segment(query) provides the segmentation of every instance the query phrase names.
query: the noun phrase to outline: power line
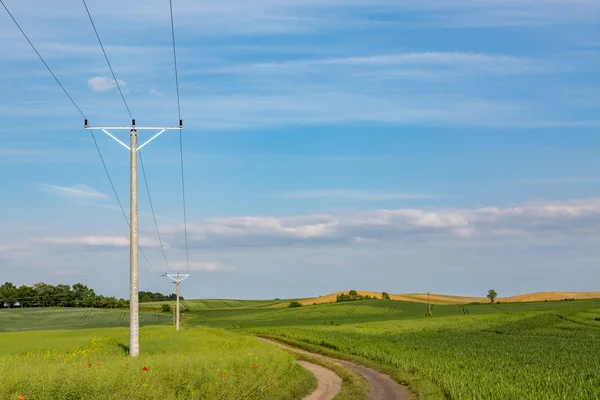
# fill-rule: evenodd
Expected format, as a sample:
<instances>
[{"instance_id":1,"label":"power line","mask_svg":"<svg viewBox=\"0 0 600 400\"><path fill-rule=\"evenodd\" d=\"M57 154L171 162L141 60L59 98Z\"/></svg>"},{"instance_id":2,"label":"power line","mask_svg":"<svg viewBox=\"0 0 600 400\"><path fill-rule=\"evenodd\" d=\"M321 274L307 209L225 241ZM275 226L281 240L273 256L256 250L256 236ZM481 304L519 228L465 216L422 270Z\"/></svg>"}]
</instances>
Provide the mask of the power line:
<instances>
[{"instance_id":1,"label":"power line","mask_svg":"<svg viewBox=\"0 0 600 400\"><path fill-rule=\"evenodd\" d=\"M120 94L123 101L131 119L133 119L133 117L122 91L118 80L111 65L106 52L102 43L95 25L88 7L85 0L82 0L84 5L90 21L99 43L103 53L108 65Z\"/></svg>"},{"instance_id":2,"label":"power line","mask_svg":"<svg viewBox=\"0 0 600 400\"><path fill-rule=\"evenodd\" d=\"M166 254L163 242L160 234L154 209L151 197L148 183L143 161L142 152L138 151L142 171L146 189L148 196L150 206L157 234L166 265L170 273L171 270Z\"/></svg>"},{"instance_id":3,"label":"power line","mask_svg":"<svg viewBox=\"0 0 600 400\"><path fill-rule=\"evenodd\" d=\"M181 128L179 133L180 145L180 154L182 191L183 205L184 220L185 240L186 262L188 273L190 272L189 259L188 233L187 228L187 213L186 208L185 185L184 168L183 145L183 139L182 130ZM176 52L175 35L172 0L169 0L170 9L171 29L172 36L173 54L177 97L178 115L181 124L181 116L180 95L178 73Z\"/></svg>"},{"instance_id":4,"label":"power line","mask_svg":"<svg viewBox=\"0 0 600 400\"><path fill-rule=\"evenodd\" d=\"M100 46L104 55L105 59L113 77L115 83L118 89L124 104L131 119L133 119L132 114L125 98L118 80L115 74L99 35L88 7L86 1L82 0L88 16ZM156 219L155 217L145 172L142 161L142 169L147 191L149 198L153 216L162 250L167 266L170 272L170 267L168 263L160 235L156 223ZM153 268L141 246L138 245L138 249L148 264L151 270L161 277L162 275ZM122 206L121 209L129 227L130 227L130 223L126 215ZM140 151L140 160L142 160L141 153Z\"/></svg>"},{"instance_id":5,"label":"power line","mask_svg":"<svg viewBox=\"0 0 600 400\"><path fill-rule=\"evenodd\" d=\"M173 50L173 54L175 71L175 75L177 95L177 99L178 111L179 119L181 120L180 94L179 87L178 73L176 52L175 37L174 25L173 12L172 0L168 0L170 1L170 10L171 26Z\"/></svg>"},{"instance_id":6,"label":"power line","mask_svg":"<svg viewBox=\"0 0 600 400\"><path fill-rule=\"evenodd\" d=\"M17 21L9 10L5 4L3 0L0 0L0 2L3 6L15 24L23 35L34 51L59 85L75 107L76 107L80 114L85 118L85 115L58 79L57 77L40 54L36 48L25 33Z\"/></svg>"},{"instance_id":7,"label":"power line","mask_svg":"<svg viewBox=\"0 0 600 400\"><path fill-rule=\"evenodd\" d=\"M3 0L0 0L0 2L29 44L63 91L84 119L88 119L87 118L81 109L74 100L52 70L36 48L28 37L6 5ZM128 226L130 225L127 217L109 172L95 136L93 130L90 130L91 135L95 146L108 179L113 192ZM162 275L155 270L149 261L142 248L138 247L151 270L158 275Z\"/></svg>"}]
</instances>

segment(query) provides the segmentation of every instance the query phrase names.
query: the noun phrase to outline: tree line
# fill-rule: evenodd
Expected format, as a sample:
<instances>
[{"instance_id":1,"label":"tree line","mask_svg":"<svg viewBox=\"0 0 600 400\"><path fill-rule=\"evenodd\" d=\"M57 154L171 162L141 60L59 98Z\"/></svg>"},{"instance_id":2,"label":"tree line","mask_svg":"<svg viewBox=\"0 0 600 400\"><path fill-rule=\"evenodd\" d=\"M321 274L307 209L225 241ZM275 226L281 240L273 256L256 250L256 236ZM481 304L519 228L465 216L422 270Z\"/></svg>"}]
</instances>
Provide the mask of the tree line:
<instances>
[{"instance_id":1,"label":"tree line","mask_svg":"<svg viewBox=\"0 0 600 400\"><path fill-rule=\"evenodd\" d=\"M53 306L66 307L107 308L129 308L129 300L119 298L100 295L96 294L94 290L81 283L77 283L73 285L59 284L55 286L42 282L36 283L31 286L23 285L18 287L9 281L0 286L0 308L31 307L49 307ZM140 291L139 296L140 302L155 301L166 301L175 299L177 295L173 294L166 296L160 293L156 293Z\"/></svg>"}]
</instances>

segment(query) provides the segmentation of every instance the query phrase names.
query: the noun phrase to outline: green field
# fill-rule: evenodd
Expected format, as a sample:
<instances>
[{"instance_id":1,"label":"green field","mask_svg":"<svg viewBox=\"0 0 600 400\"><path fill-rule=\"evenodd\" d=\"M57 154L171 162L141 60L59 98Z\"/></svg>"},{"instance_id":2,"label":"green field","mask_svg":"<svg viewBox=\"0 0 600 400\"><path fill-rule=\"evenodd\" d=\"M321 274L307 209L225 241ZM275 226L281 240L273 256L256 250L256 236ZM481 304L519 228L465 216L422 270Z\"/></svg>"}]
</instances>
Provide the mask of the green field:
<instances>
[{"instance_id":1,"label":"green field","mask_svg":"<svg viewBox=\"0 0 600 400\"><path fill-rule=\"evenodd\" d=\"M24 309L0 309L0 332L9 332L33 330L79 329L117 327L129 327L129 311L107 309L61 308L26 308ZM149 312L140 313L140 325L167 325L173 323L173 315Z\"/></svg>"},{"instance_id":2,"label":"green field","mask_svg":"<svg viewBox=\"0 0 600 400\"><path fill-rule=\"evenodd\" d=\"M411 388L421 399L600 399L600 300L501 304L434 305L432 317L425 317L426 304L389 300L368 300L293 308L271 308L269 303L223 301L228 305L185 313L186 329L176 334L171 327L154 326L142 328L142 356L138 361L124 357L128 331L122 328L64 331L0 333L0 398L12 398L30 387L30 398L40 399L63 398L158 398L174 399L179 398L301 398L314 384L313 379L294 365L292 356L248 336L268 336L315 351L353 360L384 371ZM0 310L0 331L46 329L127 326L127 311L72 309ZM261 373L269 367L268 374L249 381L229 380L231 371L238 373L259 360ZM149 312L141 314L146 324L171 324L173 315ZM144 364L153 364L152 379L139 372ZM132 379L136 391L126 386L127 379ZM88 387L85 397L77 390ZM52 397L52 392L70 395ZM273 392L261 393L259 388Z\"/></svg>"},{"instance_id":3,"label":"green field","mask_svg":"<svg viewBox=\"0 0 600 400\"><path fill-rule=\"evenodd\" d=\"M232 309L240 309L263 308L273 306L284 303L289 303L289 300L238 300L216 299L205 299L201 300L181 300L181 310L188 309L192 311L221 310ZM169 304L171 308L175 308L175 301L165 301L163 302L148 302L140 303L140 307L142 310L159 311L163 304Z\"/></svg>"},{"instance_id":4,"label":"green field","mask_svg":"<svg viewBox=\"0 0 600 400\"><path fill-rule=\"evenodd\" d=\"M399 301L370 300L350 303L340 303L289 309L208 312L197 313L190 323L234 329L245 333L274 337L314 350L360 361L388 372L401 382L408 383L422 398L481 399L600 399L600 321L600 301L575 301L466 306L466 312L459 306L435 306L433 318L425 318L426 305Z\"/></svg>"},{"instance_id":5,"label":"green field","mask_svg":"<svg viewBox=\"0 0 600 400\"><path fill-rule=\"evenodd\" d=\"M299 399L312 390L316 383L313 376L295 364L294 357L278 348L255 339L215 329L205 328L187 329L176 333L173 327L142 327L140 337L141 357L133 359L127 357L125 347L128 342L128 329L119 328L61 331L37 331L0 334L0 399L17 399L17 395L29 399L90 399L94 400L149 399L283 399Z\"/></svg>"},{"instance_id":6,"label":"green field","mask_svg":"<svg viewBox=\"0 0 600 400\"><path fill-rule=\"evenodd\" d=\"M428 306L422 303L388 300L367 300L361 301L325 304L314 306L306 306L299 308L277 308L234 310L216 310L197 312L192 313L193 317L188 323L192 326L203 325L232 329L264 327L312 326L364 323L408 319L412 320L424 317ZM578 309L583 305L600 304L599 301L569 301L565 302L548 302L526 303L456 305L433 305L433 313L435 318L442 317L470 315L510 313L515 312L561 310Z\"/></svg>"}]
</instances>

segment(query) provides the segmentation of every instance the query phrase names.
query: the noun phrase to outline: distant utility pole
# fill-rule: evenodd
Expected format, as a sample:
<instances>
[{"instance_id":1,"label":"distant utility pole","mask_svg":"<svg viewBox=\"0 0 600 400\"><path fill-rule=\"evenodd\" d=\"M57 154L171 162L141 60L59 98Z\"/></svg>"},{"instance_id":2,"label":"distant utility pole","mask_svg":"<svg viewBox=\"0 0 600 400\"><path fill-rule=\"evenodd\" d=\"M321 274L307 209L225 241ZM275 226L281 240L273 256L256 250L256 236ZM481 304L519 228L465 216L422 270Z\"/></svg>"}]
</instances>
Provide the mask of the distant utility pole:
<instances>
[{"instance_id":1,"label":"distant utility pole","mask_svg":"<svg viewBox=\"0 0 600 400\"><path fill-rule=\"evenodd\" d=\"M129 350L130 356L135 357L139 355L139 309L138 286L138 213L137 190L137 152L167 130L182 130L182 120L180 120L178 127L151 126L147 127L136 127L135 123L135 119L132 119L131 126L105 126L93 127L88 125L88 120L85 118L84 128L87 130L101 130L124 147L130 151L130 218L129 222L130 226L130 343ZM160 131L140 146L137 145L137 130L147 130ZM125 130L130 132L130 146L128 146L108 131L120 131Z\"/></svg>"},{"instance_id":2,"label":"distant utility pole","mask_svg":"<svg viewBox=\"0 0 600 400\"><path fill-rule=\"evenodd\" d=\"M166 274L166 276L173 280L176 285L176 309L175 313L176 317L176 330L179 331L180 319L180 282L190 277L190 274L183 274L177 273L175 274Z\"/></svg>"},{"instance_id":3,"label":"distant utility pole","mask_svg":"<svg viewBox=\"0 0 600 400\"><path fill-rule=\"evenodd\" d=\"M428 303L427 316L431 316L432 315L431 310L430 296L430 292L428 292Z\"/></svg>"}]
</instances>

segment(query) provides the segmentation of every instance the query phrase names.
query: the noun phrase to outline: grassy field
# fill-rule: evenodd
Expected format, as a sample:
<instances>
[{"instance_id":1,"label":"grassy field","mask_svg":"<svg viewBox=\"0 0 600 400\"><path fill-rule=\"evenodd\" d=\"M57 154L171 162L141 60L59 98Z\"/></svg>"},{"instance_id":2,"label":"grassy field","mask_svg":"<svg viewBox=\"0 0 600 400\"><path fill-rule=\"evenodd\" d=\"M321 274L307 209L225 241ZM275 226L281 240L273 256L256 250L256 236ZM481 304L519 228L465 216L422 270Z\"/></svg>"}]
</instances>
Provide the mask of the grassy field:
<instances>
[{"instance_id":1,"label":"grassy field","mask_svg":"<svg viewBox=\"0 0 600 400\"><path fill-rule=\"evenodd\" d=\"M381 300L369 300L365 301L336 303L296 308L276 308L237 310L218 310L192 313L193 317L187 322L192 326L202 325L232 329L263 327L310 326L350 324L407 319L411 320L424 317L427 309L427 304L403 301ZM433 305L433 317L507 313L531 311L547 311L559 309L577 309L587 302L569 301L567 302L546 302L503 304L442 305ZM600 304L593 301L587 301L591 304Z\"/></svg>"},{"instance_id":2,"label":"grassy field","mask_svg":"<svg viewBox=\"0 0 600 400\"><path fill-rule=\"evenodd\" d=\"M187 329L176 335L172 327L148 326L142 329L142 357L136 361L126 357L127 330L122 328L69 331L38 331L0 334L0 398L13 398L22 393L28 399L80 398L93 399L264 398L275 399L300 398L314 386L314 380L294 364L292 356L246 335L258 335L277 338L307 349L357 361L384 371L410 386L422 399L600 399L600 300L454 305L433 305L433 318L424 317L427 304L389 300L368 300L291 308L273 308L272 304L243 302L186 313ZM111 310L56 309L0 310L0 330L18 330L127 326L127 312ZM171 324L172 314L141 313L147 324ZM151 371L141 371L147 365Z\"/></svg>"},{"instance_id":3,"label":"grassy field","mask_svg":"<svg viewBox=\"0 0 600 400\"><path fill-rule=\"evenodd\" d=\"M128 341L128 329L119 328L66 331L36 331L35 332L0 333L0 399L16 399L20 395L29 400L87 399L162 399L300 399L316 385L314 377L296 365L294 357L278 348L255 339L211 328L186 329L177 333L170 327L142 327L140 340L141 356L135 359L127 358L125 346Z\"/></svg>"},{"instance_id":4,"label":"grassy field","mask_svg":"<svg viewBox=\"0 0 600 400\"><path fill-rule=\"evenodd\" d=\"M364 362L390 373L400 381L409 384L422 398L489 399L600 399L600 313L600 300L575 301L459 306L434 306L434 318L424 318L426 308L423 304L397 301L370 300L358 302L330 304L290 309L205 312L197 313L190 323L222 327L260 335L275 337L319 351Z\"/></svg>"},{"instance_id":5,"label":"grassy field","mask_svg":"<svg viewBox=\"0 0 600 400\"><path fill-rule=\"evenodd\" d=\"M207 299L203 300L183 300L180 305L182 309L188 309L192 311L220 310L237 309L263 308L281 305L286 306L290 300L238 300L216 299ZM175 308L175 301L167 301L163 302L148 302L140 303L140 307L142 310L155 311L159 311L163 304L169 304L171 308Z\"/></svg>"},{"instance_id":6,"label":"grassy field","mask_svg":"<svg viewBox=\"0 0 600 400\"><path fill-rule=\"evenodd\" d=\"M413 302L439 304L441 305L479 303L487 303L490 301L485 297L478 297L456 296L439 294L413 293L405 294L389 294L390 298L394 300ZM600 299L600 292L540 292L538 293L530 293L521 295L502 298L497 298L497 301L502 303L513 302L525 302L556 301L570 299L582 300L587 299ZM299 299L303 305L332 303L336 302L337 295L349 292L345 291L328 294L314 298ZM364 296L374 297L378 299L382 298L382 293L370 291L356 290L357 293ZM284 306L282 303L278 306Z\"/></svg>"},{"instance_id":7,"label":"grassy field","mask_svg":"<svg viewBox=\"0 0 600 400\"><path fill-rule=\"evenodd\" d=\"M0 332L10 332L32 330L77 329L116 327L124 327L129 326L129 310L111 310L72 308L26 308L24 309L0 309ZM173 323L173 318L171 314L151 313L140 313L140 325L167 325Z\"/></svg>"}]
</instances>

